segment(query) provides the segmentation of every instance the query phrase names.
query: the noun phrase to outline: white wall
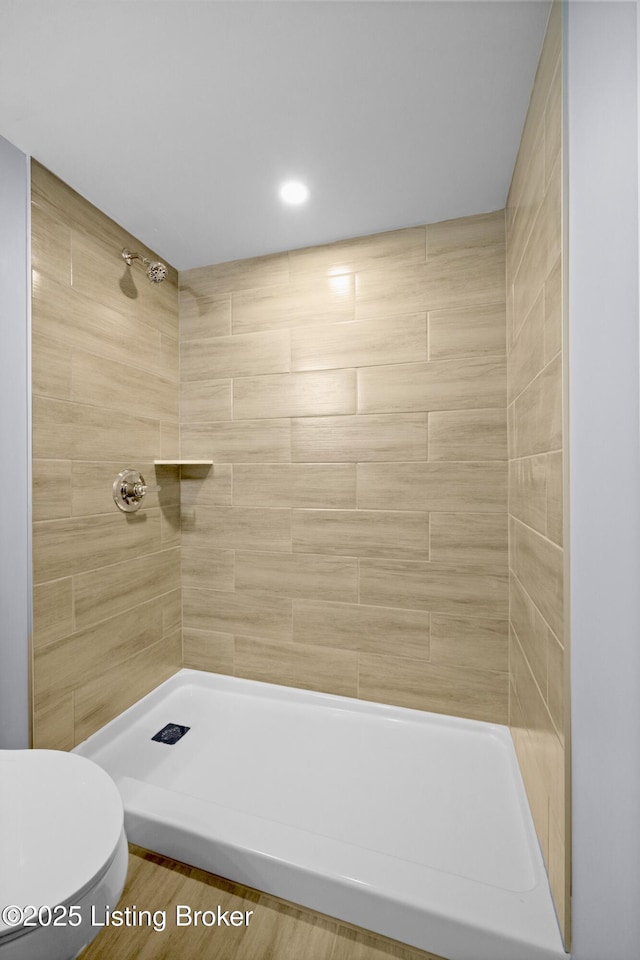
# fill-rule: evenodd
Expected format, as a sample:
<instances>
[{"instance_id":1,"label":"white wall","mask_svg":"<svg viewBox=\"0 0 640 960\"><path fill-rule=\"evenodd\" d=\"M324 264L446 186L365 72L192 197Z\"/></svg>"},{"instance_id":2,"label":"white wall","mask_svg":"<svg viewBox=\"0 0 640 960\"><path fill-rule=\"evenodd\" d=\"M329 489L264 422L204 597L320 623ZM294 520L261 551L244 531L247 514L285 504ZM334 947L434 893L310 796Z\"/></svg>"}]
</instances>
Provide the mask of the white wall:
<instances>
[{"instance_id":1,"label":"white wall","mask_svg":"<svg viewBox=\"0 0 640 960\"><path fill-rule=\"evenodd\" d=\"M567 9L566 53L569 216L568 294L569 298L569 445L571 518L570 549L573 823L573 956L578 960L630 960L640 955L640 509L638 257L638 128L636 2L571 2Z\"/></svg>"},{"instance_id":2,"label":"white wall","mask_svg":"<svg viewBox=\"0 0 640 960\"><path fill-rule=\"evenodd\" d=\"M0 465L0 668L0 748L26 747L29 743L29 645L31 609L30 505L31 475L30 448L29 298L30 262L28 227L29 194L28 157L0 136Z\"/></svg>"}]
</instances>

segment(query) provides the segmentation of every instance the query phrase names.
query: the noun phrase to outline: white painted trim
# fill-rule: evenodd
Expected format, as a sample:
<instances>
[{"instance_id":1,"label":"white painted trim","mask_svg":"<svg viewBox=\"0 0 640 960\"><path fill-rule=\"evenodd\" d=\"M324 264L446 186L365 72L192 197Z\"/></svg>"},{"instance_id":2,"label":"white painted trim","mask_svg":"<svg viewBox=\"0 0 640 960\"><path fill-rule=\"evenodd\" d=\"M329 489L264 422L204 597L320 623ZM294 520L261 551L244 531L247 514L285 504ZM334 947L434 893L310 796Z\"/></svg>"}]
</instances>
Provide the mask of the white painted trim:
<instances>
[{"instance_id":1,"label":"white painted trim","mask_svg":"<svg viewBox=\"0 0 640 960\"><path fill-rule=\"evenodd\" d=\"M640 950L640 689L640 464L638 284L638 124L636 2L571 2L568 9L567 63L569 198L569 254L568 263L570 352L569 356L570 434L571 564L570 579L572 726L573 953L575 960L628 960Z\"/></svg>"},{"instance_id":2,"label":"white painted trim","mask_svg":"<svg viewBox=\"0 0 640 960\"><path fill-rule=\"evenodd\" d=\"M0 136L0 315L1 319L0 380L0 426L3 473L3 482L0 500L0 748L16 748L28 746L30 741L30 651L31 621L31 532L30 275L29 158Z\"/></svg>"}]
</instances>

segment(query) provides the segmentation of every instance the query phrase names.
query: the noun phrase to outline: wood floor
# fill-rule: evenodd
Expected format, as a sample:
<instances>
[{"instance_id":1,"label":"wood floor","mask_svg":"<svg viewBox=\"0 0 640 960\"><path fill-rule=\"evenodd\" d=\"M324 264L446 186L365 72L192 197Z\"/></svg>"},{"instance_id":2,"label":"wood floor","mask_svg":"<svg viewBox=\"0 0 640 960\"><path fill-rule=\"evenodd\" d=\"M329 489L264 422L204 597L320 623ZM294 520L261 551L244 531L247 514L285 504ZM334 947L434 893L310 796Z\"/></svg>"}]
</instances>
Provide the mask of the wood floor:
<instances>
[{"instance_id":1,"label":"wood floor","mask_svg":"<svg viewBox=\"0 0 640 960\"><path fill-rule=\"evenodd\" d=\"M436 956L375 935L205 872L168 859L131 845L127 881L118 908L167 912L166 930L157 933L152 926L106 927L81 955L80 960L226 960L443 960ZM178 904L189 906L192 911L216 910L219 904L223 911L253 911L247 926L176 926L175 909Z\"/></svg>"}]
</instances>

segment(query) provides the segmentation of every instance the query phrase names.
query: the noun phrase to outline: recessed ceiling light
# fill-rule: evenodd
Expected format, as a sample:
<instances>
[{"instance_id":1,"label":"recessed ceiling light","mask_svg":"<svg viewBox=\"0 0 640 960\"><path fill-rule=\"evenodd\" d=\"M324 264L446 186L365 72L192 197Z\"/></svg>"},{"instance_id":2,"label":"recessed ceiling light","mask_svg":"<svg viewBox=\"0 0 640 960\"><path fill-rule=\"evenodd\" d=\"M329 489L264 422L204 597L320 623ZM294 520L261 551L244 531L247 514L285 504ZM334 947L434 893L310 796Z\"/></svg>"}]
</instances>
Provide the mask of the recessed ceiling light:
<instances>
[{"instance_id":1,"label":"recessed ceiling light","mask_svg":"<svg viewBox=\"0 0 640 960\"><path fill-rule=\"evenodd\" d=\"M306 185L298 181L286 181L280 188L279 194L282 201L290 205L299 205L305 202L309 196L309 190Z\"/></svg>"}]
</instances>

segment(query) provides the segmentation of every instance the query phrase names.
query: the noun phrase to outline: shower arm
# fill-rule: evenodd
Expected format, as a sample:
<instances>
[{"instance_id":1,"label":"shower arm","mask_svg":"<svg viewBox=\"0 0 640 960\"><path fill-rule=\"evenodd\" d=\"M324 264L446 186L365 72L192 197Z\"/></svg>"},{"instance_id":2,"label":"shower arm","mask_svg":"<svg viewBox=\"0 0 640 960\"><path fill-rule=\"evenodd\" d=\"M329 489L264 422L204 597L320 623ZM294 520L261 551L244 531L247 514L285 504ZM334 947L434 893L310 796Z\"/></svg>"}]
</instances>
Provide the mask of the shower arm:
<instances>
[{"instance_id":1,"label":"shower arm","mask_svg":"<svg viewBox=\"0 0 640 960\"><path fill-rule=\"evenodd\" d=\"M122 251L122 258L124 259L128 266L131 266L134 260L140 260L144 265L148 265L152 262L150 259L143 256L137 253L130 252L126 247Z\"/></svg>"}]
</instances>

